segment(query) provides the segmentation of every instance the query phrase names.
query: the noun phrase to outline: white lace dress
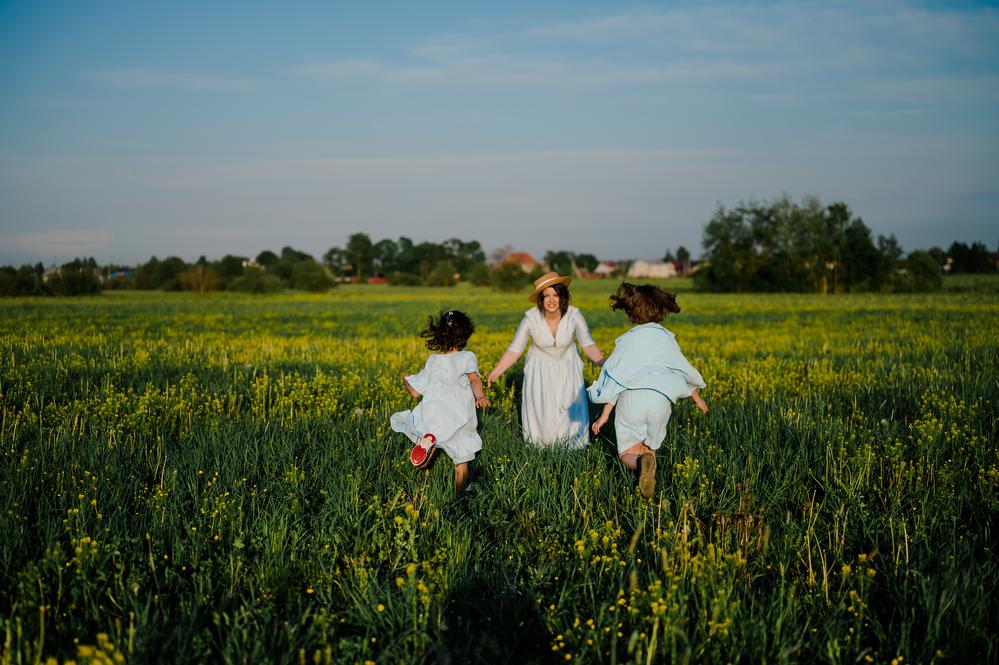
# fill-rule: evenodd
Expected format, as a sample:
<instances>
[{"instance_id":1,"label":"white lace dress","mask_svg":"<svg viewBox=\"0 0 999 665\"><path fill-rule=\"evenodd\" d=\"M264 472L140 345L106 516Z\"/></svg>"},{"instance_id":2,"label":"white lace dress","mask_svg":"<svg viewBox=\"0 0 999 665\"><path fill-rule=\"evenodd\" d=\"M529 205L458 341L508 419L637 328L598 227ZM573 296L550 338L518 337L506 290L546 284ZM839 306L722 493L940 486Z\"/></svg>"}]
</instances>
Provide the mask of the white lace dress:
<instances>
[{"instance_id":1,"label":"white lace dress","mask_svg":"<svg viewBox=\"0 0 999 665\"><path fill-rule=\"evenodd\" d=\"M413 409L395 413L391 416L390 425L393 430L405 434L414 444L430 432L437 438L437 446L450 457L455 464L471 461L482 447L482 442L477 430L477 420L474 395L472 391L468 374L478 372L477 358L470 351L460 351L448 354L433 354L429 356L423 369L417 374L406 377L407 382L422 396L419 404Z\"/></svg>"},{"instance_id":2,"label":"white lace dress","mask_svg":"<svg viewBox=\"0 0 999 665\"><path fill-rule=\"evenodd\" d=\"M525 363L521 411L523 435L525 440L538 446L561 445L571 448L584 448L589 442L589 421L588 406L583 379L583 364L573 339L583 348L594 344L585 320L578 307L570 306L560 321L554 336L543 316L535 306L525 313L508 351L521 353L530 341Z\"/></svg>"}]
</instances>

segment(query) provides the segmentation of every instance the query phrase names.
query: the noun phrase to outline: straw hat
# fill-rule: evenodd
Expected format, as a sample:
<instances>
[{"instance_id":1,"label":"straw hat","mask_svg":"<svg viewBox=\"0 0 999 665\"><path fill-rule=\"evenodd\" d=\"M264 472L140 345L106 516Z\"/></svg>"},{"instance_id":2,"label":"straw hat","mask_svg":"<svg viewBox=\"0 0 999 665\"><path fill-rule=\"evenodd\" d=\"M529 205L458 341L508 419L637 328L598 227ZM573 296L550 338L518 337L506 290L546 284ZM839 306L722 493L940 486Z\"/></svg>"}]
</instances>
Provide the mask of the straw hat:
<instances>
[{"instance_id":1,"label":"straw hat","mask_svg":"<svg viewBox=\"0 0 999 665\"><path fill-rule=\"evenodd\" d=\"M538 301L539 294L547 288L556 284L562 284L567 285L572 282L572 277L568 276L561 276L556 272L549 272L534 281L534 291L528 297L529 301L536 304Z\"/></svg>"}]
</instances>

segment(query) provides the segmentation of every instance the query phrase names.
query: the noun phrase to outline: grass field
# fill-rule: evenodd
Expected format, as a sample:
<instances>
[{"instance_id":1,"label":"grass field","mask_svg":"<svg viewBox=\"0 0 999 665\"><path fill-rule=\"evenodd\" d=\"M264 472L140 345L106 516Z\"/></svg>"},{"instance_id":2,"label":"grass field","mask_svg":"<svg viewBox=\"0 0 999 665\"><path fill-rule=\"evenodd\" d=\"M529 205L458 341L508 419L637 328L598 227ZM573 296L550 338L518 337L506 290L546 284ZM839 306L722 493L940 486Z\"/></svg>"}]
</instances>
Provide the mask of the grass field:
<instances>
[{"instance_id":1,"label":"grass field","mask_svg":"<svg viewBox=\"0 0 999 665\"><path fill-rule=\"evenodd\" d=\"M999 293L995 288L924 295L702 295L681 287L682 313L666 322L707 382L708 415L681 402L659 455L658 491L643 500L605 437L581 453L528 449L518 436L517 366L479 421L485 448L473 466L474 484L465 499L454 498L452 467L442 455L427 472L408 466L408 441L388 429L389 414L412 404L399 377L420 367L427 355L417 336L427 314L442 307L463 309L479 326L469 345L485 374L502 354L528 304L524 298L474 288L438 289L345 286L323 296L261 296L110 293L87 299L0 300L0 662L84 661L375 662L956 662L999 660L999 448ZM573 295L605 354L628 325L605 305L614 283L573 284Z\"/></svg>"}]
</instances>

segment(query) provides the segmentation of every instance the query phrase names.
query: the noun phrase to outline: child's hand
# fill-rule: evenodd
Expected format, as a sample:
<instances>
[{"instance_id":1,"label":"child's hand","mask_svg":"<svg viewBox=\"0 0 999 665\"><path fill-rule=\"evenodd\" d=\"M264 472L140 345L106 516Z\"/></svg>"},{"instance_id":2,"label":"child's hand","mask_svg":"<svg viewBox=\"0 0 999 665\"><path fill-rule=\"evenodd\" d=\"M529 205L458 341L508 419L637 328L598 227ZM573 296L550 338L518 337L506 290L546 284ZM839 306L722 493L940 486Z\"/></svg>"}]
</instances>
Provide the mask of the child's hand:
<instances>
[{"instance_id":1,"label":"child's hand","mask_svg":"<svg viewBox=\"0 0 999 665\"><path fill-rule=\"evenodd\" d=\"M603 425L605 425L608 420L607 416L600 416L597 420L592 423L591 429L594 435L598 435Z\"/></svg>"},{"instance_id":2,"label":"child's hand","mask_svg":"<svg viewBox=\"0 0 999 665\"><path fill-rule=\"evenodd\" d=\"M483 397L475 401L475 406L481 408L485 408L491 405L490 399Z\"/></svg>"},{"instance_id":3,"label":"child's hand","mask_svg":"<svg viewBox=\"0 0 999 665\"><path fill-rule=\"evenodd\" d=\"M695 404L700 411L705 414L708 412L708 406L704 399L696 392L691 396Z\"/></svg>"}]
</instances>

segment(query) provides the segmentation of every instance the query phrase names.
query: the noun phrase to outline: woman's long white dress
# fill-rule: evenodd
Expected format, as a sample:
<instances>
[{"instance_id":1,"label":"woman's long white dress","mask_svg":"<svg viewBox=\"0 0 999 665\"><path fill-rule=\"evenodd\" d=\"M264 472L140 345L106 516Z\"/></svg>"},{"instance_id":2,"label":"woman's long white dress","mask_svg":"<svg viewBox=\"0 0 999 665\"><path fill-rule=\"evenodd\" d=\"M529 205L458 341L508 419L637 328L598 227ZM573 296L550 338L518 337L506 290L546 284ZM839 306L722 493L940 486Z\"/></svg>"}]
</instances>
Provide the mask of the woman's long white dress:
<instances>
[{"instance_id":1,"label":"woman's long white dress","mask_svg":"<svg viewBox=\"0 0 999 665\"><path fill-rule=\"evenodd\" d=\"M538 446L562 445L571 448L584 448L589 442L589 422L588 405L584 386L582 361L573 341L574 336L581 349L594 344L585 320L578 307L570 306L560 321L554 336L543 316L536 307L526 311L508 350L519 354L531 342L525 362L521 414L524 440Z\"/></svg>"}]
</instances>

